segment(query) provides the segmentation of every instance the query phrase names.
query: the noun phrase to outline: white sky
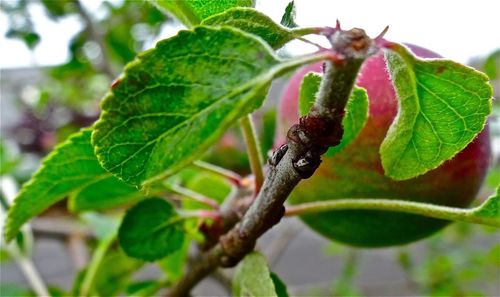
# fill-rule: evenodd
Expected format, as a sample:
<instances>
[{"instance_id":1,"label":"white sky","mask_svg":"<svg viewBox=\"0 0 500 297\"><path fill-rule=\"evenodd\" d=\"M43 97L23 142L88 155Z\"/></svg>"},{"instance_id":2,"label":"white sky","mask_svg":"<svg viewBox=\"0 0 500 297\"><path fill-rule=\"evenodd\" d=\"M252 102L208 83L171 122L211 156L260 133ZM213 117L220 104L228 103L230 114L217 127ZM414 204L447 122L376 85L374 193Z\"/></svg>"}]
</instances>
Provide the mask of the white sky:
<instances>
[{"instance_id":1,"label":"white sky","mask_svg":"<svg viewBox=\"0 0 500 297\"><path fill-rule=\"evenodd\" d=\"M500 0L476 0L472 1L432 0L397 1L369 0L360 1L346 0L296 0L297 10L297 23L302 26L334 26L336 18L340 20L343 28L359 27L365 29L369 35L376 36L387 25L391 26L386 38L393 41L414 43L428 48L448 58L464 63L471 57L485 55L500 47ZM63 63L68 59L67 45L69 40L79 29L81 25L76 17L70 17L56 23L49 22L44 15L42 8L38 6L33 9L34 20L37 30L42 36L42 41L32 54L22 42L4 38L8 20L4 14L0 14L0 68L52 65ZM278 22L289 0L260 0L257 7ZM90 11L98 11L100 1L87 0L83 3ZM305 49L299 46L292 51L297 54ZM171 29L163 31L165 35L173 34Z\"/></svg>"}]
</instances>

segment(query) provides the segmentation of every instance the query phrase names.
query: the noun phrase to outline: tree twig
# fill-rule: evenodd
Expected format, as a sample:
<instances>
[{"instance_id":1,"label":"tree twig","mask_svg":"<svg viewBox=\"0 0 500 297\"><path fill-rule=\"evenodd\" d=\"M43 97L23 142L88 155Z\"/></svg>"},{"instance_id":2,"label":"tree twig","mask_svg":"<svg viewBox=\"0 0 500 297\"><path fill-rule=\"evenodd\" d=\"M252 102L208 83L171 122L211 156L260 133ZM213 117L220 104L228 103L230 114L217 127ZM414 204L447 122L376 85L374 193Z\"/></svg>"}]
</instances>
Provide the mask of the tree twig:
<instances>
[{"instance_id":1,"label":"tree twig","mask_svg":"<svg viewBox=\"0 0 500 297\"><path fill-rule=\"evenodd\" d=\"M258 238L273 226L280 221L285 212L284 203L290 193L300 180L310 177L320 165L321 161L320 157L328 148L339 144L343 134L342 122L345 107L361 65L364 60L376 51L376 44L367 36L363 30L355 29L345 31L338 29L329 37L332 43L331 60L327 61L318 97L309 114L301 118L299 123L291 127L287 136L287 143L275 152L269 161L269 167L266 178L258 195L239 223L219 239L219 243L209 250L203 253L198 261L194 263L179 282L173 286L167 296L188 296L190 291L199 281L219 267L231 267L235 265L247 254L252 251Z\"/></svg>"}]
</instances>

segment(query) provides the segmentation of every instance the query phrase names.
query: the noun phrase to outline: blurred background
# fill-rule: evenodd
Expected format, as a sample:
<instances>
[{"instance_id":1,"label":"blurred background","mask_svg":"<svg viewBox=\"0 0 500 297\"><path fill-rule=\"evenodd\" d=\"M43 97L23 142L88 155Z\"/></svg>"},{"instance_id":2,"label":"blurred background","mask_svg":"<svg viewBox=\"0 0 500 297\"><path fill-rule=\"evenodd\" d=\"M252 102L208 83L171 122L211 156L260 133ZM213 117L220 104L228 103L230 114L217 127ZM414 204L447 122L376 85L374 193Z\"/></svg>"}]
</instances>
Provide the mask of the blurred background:
<instances>
[{"instance_id":1,"label":"blurred background","mask_svg":"<svg viewBox=\"0 0 500 297\"><path fill-rule=\"evenodd\" d=\"M113 80L137 53L154 46L156 41L173 35L183 27L178 21L165 15L144 1L98 0L0 0L0 124L0 179L3 197L12 198L21 184L37 169L42 158L70 134L93 123L99 114L98 105ZM399 296L419 295L436 296L500 296L500 231L474 225L454 224L427 240L399 248L364 250L350 248L329 242L306 228L300 221L291 218L290 224L280 224L259 241L259 247L269 257L272 268L288 285L290 293L303 295L374 296L386 295ZM486 0L470 2L460 1L343 1L297 0L297 23L301 26L334 25L337 18L345 28L361 27L374 37L387 25L391 26L386 39L416 44L430 49L446 57L471 66L484 72L491 78L497 99L500 94L500 40L497 33L500 2ZM78 271L85 266L95 245L92 228L77 216L67 213L65 202L61 202L31 223L35 238L33 259L44 280L58 293L70 290ZM204 159L231 169L244 175L248 173L248 163L238 129L234 129ZM25 296L29 294L29 287L20 270L4 251L0 249L0 296ZM275 105L287 76L273 84L266 106L257 116L263 150L267 151L273 144ZM480 197L484 200L500 182L500 103L496 100L490 121L495 155L492 168ZM257 1L257 8L279 22L288 1ZM200 295L226 295L219 279L208 279L194 292ZM292 42L279 52L283 56L300 54L314 50L305 43ZM126 276L137 280L152 278L162 274L161 267L146 264L139 274Z\"/></svg>"}]
</instances>

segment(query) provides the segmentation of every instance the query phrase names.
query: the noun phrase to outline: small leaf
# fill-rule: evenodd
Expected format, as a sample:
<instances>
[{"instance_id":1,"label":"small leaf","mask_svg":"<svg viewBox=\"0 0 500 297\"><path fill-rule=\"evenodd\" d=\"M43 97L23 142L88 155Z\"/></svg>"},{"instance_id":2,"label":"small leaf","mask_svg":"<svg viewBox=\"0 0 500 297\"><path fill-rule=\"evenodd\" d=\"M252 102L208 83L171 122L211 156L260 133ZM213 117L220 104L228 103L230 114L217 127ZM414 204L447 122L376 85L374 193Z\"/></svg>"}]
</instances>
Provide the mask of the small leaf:
<instances>
[{"instance_id":1,"label":"small leaf","mask_svg":"<svg viewBox=\"0 0 500 297\"><path fill-rule=\"evenodd\" d=\"M172 205L163 199L155 198L149 198L138 203L127 212L119 229L118 235L120 244L128 256L148 261L153 261L169 255L178 250L182 247L184 239L183 222L177 214Z\"/></svg>"},{"instance_id":2,"label":"small leaf","mask_svg":"<svg viewBox=\"0 0 500 297\"><path fill-rule=\"evenodd\" d=\"M160 266L167 276L170 281L174 282L178 280L183 276L188 258L190 244L190 240L184 240L182 247L178 250L157 262L159 266Z\"/></svg>"},{"instance_id":3,"label":"small leaf","mask_svg":"<svg viewBox=\"0 0 500 297\"><path fill-rule=\"evenodd\" d=\"M160 8L163 9L172 14L188 27L191 27L200 24L201 21L213 15L221 13L228 9L236 7L250 7L254 5L253 0L206 0L202 1L198 0L185 0L181 1L171 0L149 0L154 4Z\"/></svg>"},{"instance_id":4,"label":"small leaf","mask_svg":"<svg viewBox=\"0 0 500 297\"><path fill-rule=\"evenodd\" d=\"M500 49L496 49L493 53L489 54L484 63L483 67L485 72L491 80L494 80L498 78L500 69Z\"/></svg>"},{"instance_id":5,"label":"small leaf","mask_svg":"<svg viewBox=\"0 0 500 297\"><path fill-rule=\"evenodd\" d=\"M315 101L317 92L318 92L322 76L316 72L308 72L303 78L299 91L299 97L298 101L299 107L298 106L299 112L299 116L301 117L305 115L309 112L313 105Z\"/></svg>"},{"instance_id":6,"label":"small leaf","mask_svg":"<svg viewBox=\"0 0 500 297\"><path fill-rule=\"evenodd\" d=\"M119 250L108 253L100 266L95 278L95 290L99 296L116 296L125 291L131 279L133 274L143 266L144 262L127 257L122 250Z\"/></svg>"},{"instance_id":7,"label":"small leaf","mask_svg":"<svg viewBox=\"0 0 500 297\"><path fill-rule=\"evenodd\" d=\"M276 291L277 297L289 297L289 296L286 285L278 276L278 275L273 272L271 272L270 275L274 285Z\"/></svg>"},{"instance_id":8,"label":"small leaf","mask_svg":"<svg viewBox=\"0 0 500 297\"><path fill-rule=\"evenodd\" d=\"M103 167L125 181L135 185L144 185L173 174L199 157L220 138L229 126L261 105L271 81L274 77L305 64L325 58L321 53L285 61L278 60L266 45L252 36L236 29L225 27L220 28L198 27L191 31L182 31L176 36L158 43L156 48L141 54L138 59L127 66L125 74L102 103L102 114L95 126L92 139L98 159Z\"/></svg>"},{"instance_id":9,"label":"small leaf","mask_svg":"<svg viewBox=\"0 0 500 297\"><path fill-rule=\"evenodd\" d=\"M295 1L291 1L286 7L285 9L285 13L284 13L280 22L281 24L282 25L289 28L294 28L299 26L295 23L296 9L294 2Z\"/></svg>"},{"instance_id":10,"label":"small leaf","mask_svg":"<svg viewBox=\"0 0 500 297\"><path fill-rule=\"evenodd\" d=\"M103 188L98 192L94 192L93 199L114 199L113 189L120 186L123 192L137 192L136 189L114 178L100 166L94 154L90 141L91 129L85 129L73 135L66 141L55 148L44 160L40 168L28 183L24 184L8 213L5 235L8 241L14 238L22 225L33 217L39 214L53 204L73 193L84 190L88 187L105 179L112 179L113 187Z\"/></svg>"},{"instance_id":11,"label":"small leaf","mask_svg":"<svg viewBox=\"0 0 500 297\"><path fill-rule=\"evenodd\" d=\"M238 264L233 281L233 296L253 296L257 297L262 296L278 296L275 289L274 283L271 277L266 258L258 252L253 252L245 256L246 257Z\"/></svg>"},{"instance_id":12,"label":"small leaf","mask_svg":"<svg viewBox=\"0 0 500 297\"><path fill-rule=\"evenodd\" d=\"M128 285L126 291L126 296L132 296L136 297L147 296L154 296L156 292L160 290L165 285L160 282L153 280L149 280L145 281L135 282Z\"/></svg>"},{"instance_id":13,"label":"small leaf","mask_svg":"<svg viewBox=\"0 0 500 297\"><path fill-rule=\"evenodd\" d=\"M208 18L202 22L203 25L218 26L230 26L258 36L265 40L273 49L281 48L284 44L300 36L292 31L275 23L271 18L252 8L234 8Z\"/></svg>"},{"instance_id":14,"label":"small leaf","mask_svg":"<svg viewBox=\"0 0 500 297\"><path fill-rule=\"evenodd\" d=\"M346 106L346 112L344 117L342 123L344 129L344 133L340 144L334 147L329 148L329 149L325 154L325 156L332 156L336 153L340 151L354 140L355 140L358 135L361 131L365 125L368 119L368 106L369 102L366 90L362 88L355 87L352 92Z\"/></svg>"},{"instance_id":15,"label":"small leaf","mask_svg":"<svg viewBox=\"0 0 500 297\"><path fill-rule=\"evenodd\" d=\"M494 219L499 222L498 223L499 227L500 225L500 186L498 186L496 190L496 193L488 198L483 204L474 209L474 210L471 215L477 217L485 218L490 219Z\"/></svg>"},{"instance_id":16,"label":"small leaf","mask_svg":"<svg viewBox=\"0 0 500 297\"><path fill-rule=\"evenodd\" d=\"M392 51L385 52L387 63L400 103L398 114L390 128L380 148L382 163L386 175L396 180L403 180L413 178L437 167L465 148L483 128L491 109L492 88L488 83L487 76L469 67L447 60L442 59L422 60L415 57L403 45L395 45Z\"/></svg>"}]
</instances>

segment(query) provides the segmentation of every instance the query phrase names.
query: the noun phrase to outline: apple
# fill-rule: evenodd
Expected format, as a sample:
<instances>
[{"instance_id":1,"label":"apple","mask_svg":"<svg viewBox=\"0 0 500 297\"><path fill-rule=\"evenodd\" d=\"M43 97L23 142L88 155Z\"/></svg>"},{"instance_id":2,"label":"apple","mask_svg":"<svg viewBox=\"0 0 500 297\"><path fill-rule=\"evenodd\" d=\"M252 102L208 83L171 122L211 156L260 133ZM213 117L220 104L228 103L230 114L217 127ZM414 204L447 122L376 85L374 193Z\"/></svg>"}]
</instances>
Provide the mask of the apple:
<instances>
[{"instance_id":1,"label":"apple","mask_svg":"<svg viewBox=\"0 0 500 297\"><path fill-rule=\"evenodd\" d=\"M294 190L289 199L291 204L346 198L376 198L397 199L463 208L468 206L474 199L480 188L488 168L491 152L487 127L462 151L439 167L421 176L406 181L395 181L384 175L379 153L379 147L396 115L398 107L398 101L388 73L382 52L366 60L357 79L357 85L366 89L369 97L369 118L365 126L356 139L343 150L331 157L323 157L322 164L311 178L302 181ZM403 244L427 237L447 225L448 221L404 213L373 210L339 210L301 216L305 223L318 232L328 238L354 246L369 247L380 247ZM279 108L277 146L284 142L284 136L289 127L298 122L298 92L303 76L310 71L321 72L322 64L318 63L303 68L291 78L283 94ZM437 54L417 46L409 45L410 49L418 56L425 58L437 58Z\"/></svg>"}]
</instances>

